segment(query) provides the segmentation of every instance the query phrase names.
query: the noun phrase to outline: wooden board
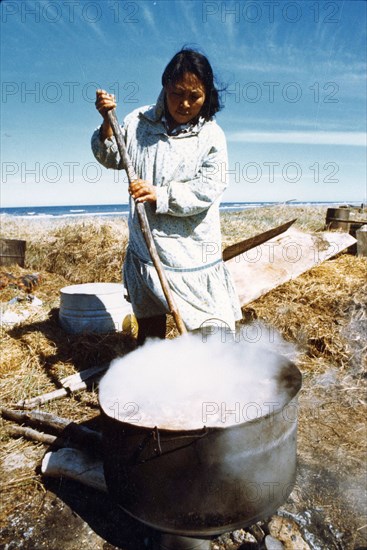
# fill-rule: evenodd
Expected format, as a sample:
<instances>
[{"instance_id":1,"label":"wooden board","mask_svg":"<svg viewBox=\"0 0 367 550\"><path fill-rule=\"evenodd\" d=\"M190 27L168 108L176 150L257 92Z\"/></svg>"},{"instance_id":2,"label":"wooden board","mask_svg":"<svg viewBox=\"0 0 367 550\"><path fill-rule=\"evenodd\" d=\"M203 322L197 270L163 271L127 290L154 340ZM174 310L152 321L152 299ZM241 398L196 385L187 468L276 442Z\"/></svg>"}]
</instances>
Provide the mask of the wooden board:
<instances>
[{"instance_id":1,"label":"wooden board","mask_svg":"<svg viewBox=\"0 0 367 550\"><path fill-rule=\"evenodd\" d=\"M239 242L233 245L227 246L223 251L222 255L224 261L228 261L234 257L264 243L273 238L283 233L290 228L297 219L294 219L275 228L271 229L259 234Z\"/></svg>"},{"instance_id":2,"label":"wooden board","mask_svg":"<svg viewBox=\"0 0 367 550\"><path fill-rule=\"evenodd\" d=\"M356 242L356 239L347 233L335 232L306 233L290 228L284 233L226 262L226 264L232 275L241 305L244 306L282 284L295 278L352 245Z\"/></svg>"}]
</instances>

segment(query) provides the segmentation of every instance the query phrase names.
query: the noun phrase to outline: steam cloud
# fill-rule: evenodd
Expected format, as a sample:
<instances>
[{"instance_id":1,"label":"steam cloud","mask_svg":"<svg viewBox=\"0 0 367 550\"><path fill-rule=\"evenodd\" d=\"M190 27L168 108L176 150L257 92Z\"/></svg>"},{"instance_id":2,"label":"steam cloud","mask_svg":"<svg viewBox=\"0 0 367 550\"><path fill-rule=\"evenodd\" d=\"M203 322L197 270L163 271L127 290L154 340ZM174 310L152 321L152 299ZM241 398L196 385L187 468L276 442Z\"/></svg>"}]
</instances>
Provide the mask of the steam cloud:
<instances>
[{"instance_id":1,"label":"steam cloud","mask_svg":"<svg viewBox=\"0 0 367 550\"><path fill-rule=\"evenodd\" d=\"M274 349L286 350L289 357L295 351L273 332L272 342L247 342L242 339L223 341L219 334L214 334L208 338L202 339L201 335L188 334L172 340L148 340L145 345L124 357L115 359L100 383L99 396L101 405L106 414L119 420L144 426L175 430L199 429L205 426L225 427L263 416L283 406L287 401L287 387L282 384L280 374L284 365L284 357L274 353Z\"/></svg>"}]
</instances>

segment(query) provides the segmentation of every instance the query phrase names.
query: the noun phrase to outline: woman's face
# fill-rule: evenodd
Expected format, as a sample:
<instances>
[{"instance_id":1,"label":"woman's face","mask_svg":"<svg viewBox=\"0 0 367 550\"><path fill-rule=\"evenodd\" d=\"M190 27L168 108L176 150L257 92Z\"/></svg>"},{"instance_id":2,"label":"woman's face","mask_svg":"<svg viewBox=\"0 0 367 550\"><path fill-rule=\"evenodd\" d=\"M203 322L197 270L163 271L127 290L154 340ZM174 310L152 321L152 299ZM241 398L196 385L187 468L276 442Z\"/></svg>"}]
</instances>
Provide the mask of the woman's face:
<instances>
[{"instance_id":1,"label":"woman's face","mask_svg":"<svg viewBox=\"0 0 367 550\"><path fill-rule=\"evenodd\" d=\"M196 117L200 112L206 97L204 84L202 82L194 73L185 73L182 78L183 79L173 84L169 84L165 89L166 95L166 102L169 114L176 124L185 124Z\"/></svg>"}]
</instances>

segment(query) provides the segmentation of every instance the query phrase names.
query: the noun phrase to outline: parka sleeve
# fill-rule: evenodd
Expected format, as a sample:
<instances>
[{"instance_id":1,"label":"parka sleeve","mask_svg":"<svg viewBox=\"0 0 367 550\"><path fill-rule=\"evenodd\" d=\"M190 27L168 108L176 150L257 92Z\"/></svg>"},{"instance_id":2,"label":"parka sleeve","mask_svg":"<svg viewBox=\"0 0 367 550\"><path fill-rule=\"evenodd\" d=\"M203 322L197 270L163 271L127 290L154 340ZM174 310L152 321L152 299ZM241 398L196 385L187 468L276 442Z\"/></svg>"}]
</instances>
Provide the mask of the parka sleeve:
<instances>
[{"instance_id":1,"label":"parka sleeve","mask_svg":"<svg viewBox=\"0 0 367 550\"><path fill-rule=\"evenodd\" d=\"M100 164L107 168L116 169L123 169L121 158L119 153L115 137L112 136L104 141L101 141L100 136L100 127L94 131L91 140L91 145L93 154ZM123 134L124 132L123 126L121 127Z\"/></svg>"},{"instance_id":2,"label":"parka sleeve","mask_svg":"<svg viewBox=\"0 0 367 550\"><path fill-rule=\"evenodd\" d=\"M164 185L157 188L157 198L156 213L183 217L198 214L208 209L214 202L220 198L227 186L227 167L228 163L227 148L224 133L220 130L215 137L207 154L202 161L197 171L196 178L188 180L171 181Z\"/></svg>"}]
</instances>

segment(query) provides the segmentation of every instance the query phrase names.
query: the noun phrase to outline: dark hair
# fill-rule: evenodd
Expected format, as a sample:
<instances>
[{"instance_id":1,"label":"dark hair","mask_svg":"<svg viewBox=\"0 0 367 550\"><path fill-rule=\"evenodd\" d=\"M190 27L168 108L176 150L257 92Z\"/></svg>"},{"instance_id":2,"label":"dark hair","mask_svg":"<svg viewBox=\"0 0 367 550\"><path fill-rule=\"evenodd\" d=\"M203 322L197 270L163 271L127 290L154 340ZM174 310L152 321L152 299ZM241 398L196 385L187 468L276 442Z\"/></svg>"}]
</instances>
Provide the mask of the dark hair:
<instances>
[{"instance_id":1,"label":"dark hair","mask_svg":"<svg viewBox=\"0 0 367 550\"><path fill-rule=\"evenodd\" d=\"M184 73L193 73L204 83L206 98L202 108L200 114L206 120L210 120L221 108L219 96L219 92L215 85L213 71L208 59L202 54L192 49L184 48L177 52L168 64L165 69L162 76L162 85L165 87L170 84L175 84L183 79Z\"/></svg>"}]
</instances>

